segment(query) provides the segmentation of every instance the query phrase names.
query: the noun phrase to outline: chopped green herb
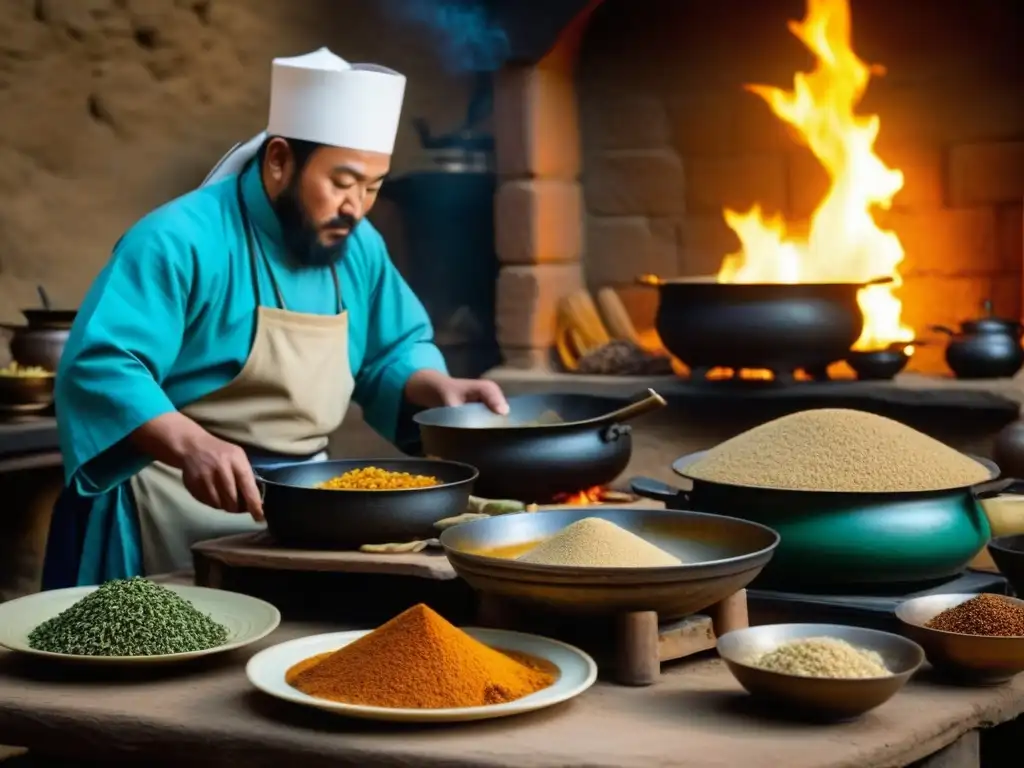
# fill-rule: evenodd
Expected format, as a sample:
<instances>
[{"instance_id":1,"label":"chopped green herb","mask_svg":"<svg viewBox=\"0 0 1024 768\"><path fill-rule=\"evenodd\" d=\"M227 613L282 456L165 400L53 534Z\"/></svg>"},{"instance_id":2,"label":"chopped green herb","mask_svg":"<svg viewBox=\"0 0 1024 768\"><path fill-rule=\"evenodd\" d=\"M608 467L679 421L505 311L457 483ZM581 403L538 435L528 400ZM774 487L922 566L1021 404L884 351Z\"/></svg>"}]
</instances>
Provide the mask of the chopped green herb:
<instances>
[{"instance_id":1,"label":"chopped green herb","mask_svg":"<svg viewBox=\"0 0 1024 768\"><path fill-rule=\"evenodd\" d=\"M140 577L128 579L107 581L96 590L61 613L37 626L29 635L29 644L33 649L62 654L96 656L150 656L200 651L225 644L229 631L173 591Z\"/></svg>"}]
</instances>

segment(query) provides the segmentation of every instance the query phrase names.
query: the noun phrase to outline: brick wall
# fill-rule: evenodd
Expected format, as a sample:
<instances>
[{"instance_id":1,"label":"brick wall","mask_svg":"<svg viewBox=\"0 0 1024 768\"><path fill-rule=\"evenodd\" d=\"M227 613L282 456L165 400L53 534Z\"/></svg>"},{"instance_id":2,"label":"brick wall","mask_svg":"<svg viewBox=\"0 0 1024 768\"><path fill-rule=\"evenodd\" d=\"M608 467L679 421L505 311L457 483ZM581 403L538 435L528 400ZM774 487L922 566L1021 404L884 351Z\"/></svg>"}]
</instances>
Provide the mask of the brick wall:
<instances>
[{"instance_id":1,"label":"brick wall","mask_svg":"<svg viewBox=\"0 0 1024 768\"><path fill-rule=\"evenodd\" d=\"M635 275L643 271L669 276L716 273L721 257L739 244L720 216L724 205L742 209L754 202L795 222L804 221L818 203L826 184L825 174L807 150L797 145L763 102L740 87L750 82L789 86L795 71L809 68L809 56L786 28L786 21L803 17L804 1L718 0L714 3L671 0L606 0L592 16L582 44L576 76L582 137L585 281L592 286L619 285L637 321L650 324L657 294L631 285ZM891 210L879 219L899 235L908 255L903 266L905 319L923 335L932 323L951 324L979 313L982 300L991 298L998 313L1020 317L1024 183L1024 53L1019 52L1024 18L1006 0L851 0L855 48L863 59L887 66L887 76L873 81L861 109L882 117L877 152L890 165L904 171L906 181ZM942 370L940 346L920 349L914 364L920 370Z\"/></svg>"}]
</instances>

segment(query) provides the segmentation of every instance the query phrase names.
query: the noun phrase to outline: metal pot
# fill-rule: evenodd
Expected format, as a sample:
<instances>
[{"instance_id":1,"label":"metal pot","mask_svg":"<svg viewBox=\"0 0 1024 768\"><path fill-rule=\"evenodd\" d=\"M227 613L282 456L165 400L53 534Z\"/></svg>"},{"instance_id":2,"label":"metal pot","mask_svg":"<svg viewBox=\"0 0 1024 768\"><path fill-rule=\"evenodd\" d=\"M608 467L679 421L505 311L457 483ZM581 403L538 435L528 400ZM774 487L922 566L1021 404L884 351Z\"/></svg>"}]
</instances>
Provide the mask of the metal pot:
<instances>
[{"instance_id":1,"label":"metal pot","mask_svg":"<svg viewBox=\"0 0 1024 768\"><path fill-rule=\"evenodd\" d=\"M365 544L399 543L435 538L439 532L433 526L439 520L465 513L478 473L474 467L453 462L408 458L404 459L371 459L310 462L262 470L256 478L261 491L268 531L279 544L292 547L326 550L353 550ZM388 490L327 490L314 486L354 469L370 466L387 470L437 477L443 484L434 487Z\"/></svg>"},{"instance_id":2,"label":"metal pot","mask_svg":"<svg viewBox=\"0 0 1024 768\"><path fill-rule=\"evenodd\" d=\"M626 421L666 404L660 396L649 390L646 397L623 408L620 400L584 395L532 395L509 398L509 416L498 416L481 404L431 409L418 414L413 418L419 424L424 452L429 456L474 464L480 471L480 477L476 485L476 495L494 499L514 499L527 502L549 502L561 494L574 492L609 483L626 469L632 454L631 431ZM557 423L543 423L545 415L556 415Z\"/></svg>"},{"instance_id":3,"label":"metal pot","mask_svg":"<svg viewBox=\"0 0 1024 768\"><path fill-rule=\"evenodd\" d=\"M951 336L945 351L945 361L957 378L968 379L1008 378L1014 376L1024 365L1024 350L1020 344L1024 330L1018 321L993 316L991 302L987 300L984 304L986 316L962 322L958 331L939 325L932 326L932 330Z\"/></svg>"},{"instance_id":4,"label":"metal pot","mask_svg":"<svg viewBox=\"0 0 1024 768\"><path fill-rule=\"evenodd\" d=\"M1000 470L987 460L971 457L990 468L993 480L982 485L929 492L897 493L848 493L793 491L735 486L691 479L693 488L687 491L647 478L633 478L632 489L639 495L663 501L669 508L717 513L746 519L772 527L783 539L773 559L759 579L758 585L814 592L826 589L918 583L950 577L960 573L988 542L990 535L989 523L977 500L1010 492L1021 484L1015 480L995 480ZM671 466L676 473L687 478L686 468L705 453L701 452L680 458Z\"/></svg>"},{"instance_id":5,"label":"metal pot","mask_svg":"<svg viewBox=\"0 0 1024 768\"><path fill-rule=\"evenodd\" d=\"M1 325L12 335L9 344L11 355L15 361L24 366L39 366L55 373L78 310L59 310L32 308L20 310L27 321L27 325Z\"/></svg>"},{"instance_id":6,"label":"metal pot","mask_svg":"<svg viewBox=\"0 0 1024 768\"><path fill-rule=\"evenodd\" d=\"M825 378L828 365L844 359L863 330L863 319L857 300L858 292L867 285L891 282L891 277L865 283L796 284L760 284L720 283L710 279L663 280L653 276L643 276L637 279L642 284L658 287L660 294L655 326L665 347L691 369L695 378L701 378L714 367L768 369L783 377L799 368L816 378Z\"/></svg>"},{"instance_id":7,"label":"metal pot","mask_svg":"<svg viewBox=\"0 0 1024 768\"><path fill-rule=\"evenodd\" d=\"M33 308L20 310L30 328L37 328L70 329L77 315L77 310L63 310Z\"/></svg>"},{"instance_id":8,"label":"metal pot","mask_svg":"<svg viewBox=\"0 0 1024 768\"><path fill-rule=\"evenodd\" d=\"M26 366L39 366L56 373L62 353L70 332L68 328L57 328L3 325L11 333L10 346L11 356L20 364Z\"/></svg>"}]
</instances>

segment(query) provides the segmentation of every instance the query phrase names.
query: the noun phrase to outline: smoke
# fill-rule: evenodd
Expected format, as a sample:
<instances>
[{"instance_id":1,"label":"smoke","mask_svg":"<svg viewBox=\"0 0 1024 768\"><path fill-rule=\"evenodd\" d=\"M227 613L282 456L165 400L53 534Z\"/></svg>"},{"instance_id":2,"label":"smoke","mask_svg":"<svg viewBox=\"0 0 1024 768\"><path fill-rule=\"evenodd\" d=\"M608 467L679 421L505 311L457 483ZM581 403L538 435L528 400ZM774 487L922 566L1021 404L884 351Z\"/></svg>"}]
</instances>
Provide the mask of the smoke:
<instances>
[{"instance_id":1,"label":"smoke","mask_svg":"<svg viewBox=\"0 0 1024 768\"><path fill-rule=\"evenodd\" d=\"M446 67L453 72L493 72L499 69L508 57L510 49L508 37L505 31L491 19L484 0L384 0L383 7L388 16L420 27L437 40L439 52Z\"/></svg>"}]
</instances>

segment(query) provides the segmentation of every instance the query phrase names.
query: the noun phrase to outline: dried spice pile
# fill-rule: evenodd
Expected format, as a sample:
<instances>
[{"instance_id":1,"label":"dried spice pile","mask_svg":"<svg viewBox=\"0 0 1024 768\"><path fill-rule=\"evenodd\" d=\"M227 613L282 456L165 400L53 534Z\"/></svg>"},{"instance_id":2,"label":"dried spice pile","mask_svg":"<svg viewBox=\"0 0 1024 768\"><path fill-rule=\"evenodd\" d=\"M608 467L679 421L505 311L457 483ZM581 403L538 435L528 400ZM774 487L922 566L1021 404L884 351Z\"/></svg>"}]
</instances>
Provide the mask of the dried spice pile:
<instances>
[{"instance_id":1,"label":"dried spice pile","mask_svg":"<svg viewBox=\"0 0 1024 768\"><path fill-rule=\"evenodd\" d=\"M925 626L937 630L962 634L1011 637L1024 636L1024 608L997 595L985 593L943 611L928 622Z\"/></svg>"},{"instance_id":2,"label":"dried spice pile","mask_svg":"<svg viewBox=\"0 0 1024 768\"><path fill-rule=\"evenodd\" d=\"M602 518L585 518L568 526L519 557L520 562L543 565L586 567L660 567L682 565L678 558L646 541L642 538Z\"/></svg>"},{"instance_id":3,"label":"dried spice pile","mask_svg":"<svg viewBox=\"0 0 1024 768\"><path fill-rule=\"evenodd\" d=\"M92 656L150 656L201 651L224 644L228 637L228 630L173 591L140 577L109 581L64 611L33 629L29 635L29 646L34 649L53 653Z\"/></svg>"},{"instance_id":4,"label":"dried spice pile","mask_svg":"<svg viewBox=\"0 0 1024 768\"><path fill-rule=\"evenodd\" d=\"M965 487L988 480L991 472L983 465L930 437L891 419L858 410L823 408L794 413L758 426L716 446L686 469L686 475L695 479L725 484L805 491L866 492L918 492Z\"/></svg>"},{"instance_id":5,"label":"dried spice pile","mask_svg":"<svg viewBox=\"0 0 1024 768\"><path fill-rule=\"evenodd\" d=\"M891 674L877 653L856 647L841 639L825 637L794 640L784 644L772 651L764 654L753 661L754 665L767 670L793 675L849 679L879 677Z\"/></svg>"},{"instance_id":6,"label":"dried spice pile","mask_svg":"<svg viewBox=\"0 0 1024 768\"><path fill-rule=\"evenodd\" d=\"M420 604L407 610L358 640L334 652L306 659L287 671L286 680L293 687L311 696L351 704L376 707L429 709L475 707L513 701L552 685L556 676L541 662L490 648L452 625L427 606Z\"/></svg>"}]
</instances>

